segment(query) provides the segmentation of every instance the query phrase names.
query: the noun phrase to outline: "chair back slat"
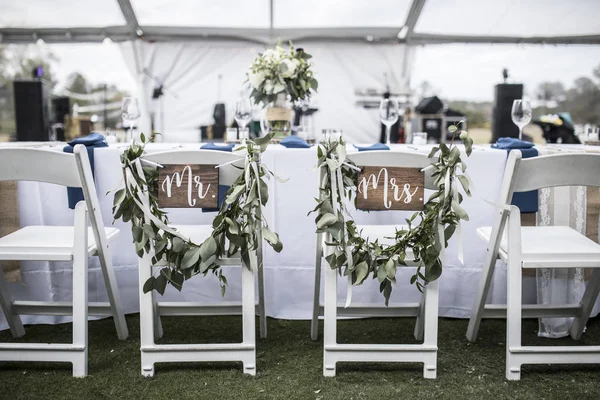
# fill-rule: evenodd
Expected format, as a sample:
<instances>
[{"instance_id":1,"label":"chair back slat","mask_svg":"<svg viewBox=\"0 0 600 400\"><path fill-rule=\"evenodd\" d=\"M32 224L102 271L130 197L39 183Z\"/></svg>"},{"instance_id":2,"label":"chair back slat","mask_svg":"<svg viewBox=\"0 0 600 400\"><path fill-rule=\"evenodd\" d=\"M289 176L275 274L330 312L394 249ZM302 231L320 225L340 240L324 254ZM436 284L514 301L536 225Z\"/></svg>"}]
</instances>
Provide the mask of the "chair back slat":
<instances>
[{"instance_id":1,"label":"chair back slat","mask_svg":"<svg viewBox=\"0 0 600 400\"><path fill-rule=\"evenodd\" d=\"M95 186L87 150L83 144L75 145L74 152L77 170L81 178L81 185L88 212L89 218L97 247L98 256L101 263L112 262L105 253L108 246L108 241L106 237L105 227L103 221L99 200Z\"/></svg>"},{"instance_id":2,"label":"chair back slat","mask_svg":"<svg viewBox=\"0 0 600 400\"><path fill-rule=\"evenodd\" d=\"M382 151L367 151L348 154L347 158L354 162L358 166L392 167L415 168L425 168L431 165L431 161L425 154L413 152L400 152L384 150ZM434 190L438 188L433 184L433 179L431 176L433 169L427 169L424 171L425 179L425 188Z\"/></svg>"},{"instance_id":3,"label":"chair back slat","mask_svg":"<svg viewBox=\"0 0 600 400\"><path fill-rule=\"evenodd\" d=\"M223 166L219 168L219 185L231 186L243 171L239 167L244 167L244 156L237 154L228 152L211 150L183 150L176 150L174 151L169 151L149 154L144 156L143 158L159 164L185 164L208 165L219 165L238 160L239 162Z\"/></svg>"},{"instance_id":4,"label":"chair back slat","mask_svg":"<svg viewBox=\"0 0 600 400\"><path fill-rule=\"evenodd\" d=\"M72 187L80 188L82 185L76 164L75 157L71 154L50 150L26 148L2 148L0 151L0 181L12 180L21 181L32 181L49 183Z\"/></svg>"},{"instance_id":5,"label":"chair back slat","mask_svg":"<svg viewBox=\"0 0 600 400\"><path fill-rule=\"evenodd\" d=\"M591 186L600 187L600 154L580 153L569 153L535 157L521 160L518 167L514 187L514 192L522 192L544 188L563 186ZM520 156L520 151L512 151L510 155L516 157Z\"/></svg>"}]
</instances>

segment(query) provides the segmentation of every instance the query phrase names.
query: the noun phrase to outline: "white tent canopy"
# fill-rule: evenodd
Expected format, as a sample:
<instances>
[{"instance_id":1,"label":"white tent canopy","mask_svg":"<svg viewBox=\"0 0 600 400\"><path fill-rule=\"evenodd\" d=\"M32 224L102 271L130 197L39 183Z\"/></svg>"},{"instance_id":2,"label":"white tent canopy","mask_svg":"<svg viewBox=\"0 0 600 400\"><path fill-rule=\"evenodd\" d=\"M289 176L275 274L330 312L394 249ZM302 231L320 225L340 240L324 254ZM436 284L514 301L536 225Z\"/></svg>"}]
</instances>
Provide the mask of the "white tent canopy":
<instances>
[{"instance_id":1,"label":"white tent canopy","mask_svg":"<svg viewBox=\"0 0 600 400\"><path fill-rule=\"evenodd\" d=\"M140 37L148 41L161 41L211 39L234 39L272 44L276 40L299 39L359 41L390 41L400 43L445 43L449 42L500 43L600 44L600 3L596 0L538 0L516 1L478 0L319 0L104 0L52 0L0 0L0 34L2 43L21 43L34 42L40 38L47 42L80 42L101 41L108 37L115 41L125 41Z\"/></svg>"}]
</instances>

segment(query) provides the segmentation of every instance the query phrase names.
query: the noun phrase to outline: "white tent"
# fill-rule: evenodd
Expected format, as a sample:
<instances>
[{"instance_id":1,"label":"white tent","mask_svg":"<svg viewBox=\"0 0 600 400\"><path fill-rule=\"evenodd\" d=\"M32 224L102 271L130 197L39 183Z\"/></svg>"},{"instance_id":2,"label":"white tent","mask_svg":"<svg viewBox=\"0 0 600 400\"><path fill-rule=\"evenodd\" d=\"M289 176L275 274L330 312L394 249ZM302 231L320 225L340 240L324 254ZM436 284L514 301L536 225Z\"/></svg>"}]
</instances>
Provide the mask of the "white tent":
<instances>
[{"instance_id":1,"label":"white tent","mask_svg":"<svg viewBox=\"0 0 600 400\"><path fill-rule=\"evenodd\" d=\"M320 109L315 118L316 128L341 128L351 141L367 142L377 140L377 113L357 106L360 92L375 90L381 92L388 86L396 93L409 93L415 46L446 43L565 44L600 45L600 2L596 0L530 0L526 1L466 0L205 0L77 0L0 0L0 43L32 43L41 39L47 43L101 42L107 38L120 43L125 60L138 85L138 94L146 110L142 130L148 131L150 111L158 106L151 101L152 90L161 84L167 89L163 100L164 122L158 122L168 140L197 140L198 126L212 122L212 107L217 101L226 102L231 117L231 105L238 96L245 77L244 73L256 53L280 40L292 40L312 54L321 89L313 102ZM437 60L442 68L446 60Z\"/></svg>"}]
</instances>

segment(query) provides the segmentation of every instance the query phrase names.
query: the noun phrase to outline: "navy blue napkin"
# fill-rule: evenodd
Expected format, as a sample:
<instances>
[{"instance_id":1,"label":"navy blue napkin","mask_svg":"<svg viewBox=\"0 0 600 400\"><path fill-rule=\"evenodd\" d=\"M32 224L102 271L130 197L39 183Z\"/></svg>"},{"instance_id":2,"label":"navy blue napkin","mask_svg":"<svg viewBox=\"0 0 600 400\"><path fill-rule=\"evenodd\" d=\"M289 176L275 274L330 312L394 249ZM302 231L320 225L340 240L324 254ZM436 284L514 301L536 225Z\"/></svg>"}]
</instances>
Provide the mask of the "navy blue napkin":
<instances>
[{"instance_id":1,"label":"navy blue napkin","mask_svg":"<svg viewBox=\"0 0 600 400\"><path fill-rule=\"evenodd\" d=\"M204 208L200 211L205 212L218 212L221 206L225 199L227 191L230 189L230 186L223 185L219 185L218 190L218 207L213 209L214 208ZM213 143L208 143L200 147L204 150L212 150L221 151L232 152L234 145L234 143L222 146L223 145L216 145Z\"/></svg>"},{"instance_id":2,"label":"navy blue napkin","mask_svg":"<svg viewBox=\"0 0 600 400\"><path fill-rule=\"evenodd\" d=\"M360 146L354 145L354 146L359 152L362 151L367 151L386 150L390 150L389 146L385 144L381 143L376 143L370 146Z\"/></svg>"},{"instance_id":3,"label":"navy blue napkin","mask_svg":"<svg viewBox=\"0 0 600 400\"><path fill-rule=\"evenodd\" d=\"M75 145L82 144L86 146L92 174L94 177L94 149L96 148L109 147L104 136L98 133L93 132L87 136L74 139L63 148L63 152L71 153L72 155ZM83 192L81 188L77 188L67 187L68 201L69 209L74 209L78 202L84 200Z\"/></svg>"},{"instance_id":4,"label":"navy blue napkin","mask_svg":"<svg viewBox=\"0 0 600 400\"><path fill-rule=\"evenodd\" d=\"M304 139L294 135L290 136L288 136L281 140L279 144L287 148L310 148L311 146Z\"/></svg>"},{"instance_id":5,"label":"navy blue napkin","mask_svg":"<svg viewBox=\"0 0 600 400\"><path fill-rule=\"evenodd\" d=\"M216 150L221 151L232 152L232 150L235 144L233 143L228 144L224 145L217 145L213 143L208 143L202 146L201 145L201 149L206 150Z\"/></svg>"},{"instance_id":6,"label":"navy blue napkin","mask_svg":"<svg viewBox=\"0 0 600 400\"><path fill-rule=\"evenodd\" d=\"M492 148L506 150L508 155L511 150L520 150L524 159L538 156L538 151L534 148L534 144L530 142L521 140L514 138L499 138L497 143L491 145ZM538 193L537 189L532 191L524 192L514 192L511 204L517 206L522 213L536 213L538 210Z\"/></svg>"}]
</instances>

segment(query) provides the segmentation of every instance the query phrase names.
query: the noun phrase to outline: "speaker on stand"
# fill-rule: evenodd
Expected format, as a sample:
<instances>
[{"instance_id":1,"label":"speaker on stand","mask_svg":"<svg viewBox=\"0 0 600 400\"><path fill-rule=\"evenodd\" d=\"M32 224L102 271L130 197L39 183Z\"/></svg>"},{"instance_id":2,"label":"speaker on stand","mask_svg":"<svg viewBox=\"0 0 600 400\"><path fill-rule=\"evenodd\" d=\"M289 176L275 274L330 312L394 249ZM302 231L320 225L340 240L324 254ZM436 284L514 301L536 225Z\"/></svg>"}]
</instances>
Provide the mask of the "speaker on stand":
<instances>
[{"instance_id":1,"label":"speaker on stand","mask_svg":"<svg viewBox=\"0 0 600 400\"><path fill-rule=\"evenodd\" d=\"M65 96L56 96L52 98L52 129L56 131L56 140L61 141L65 141L65 119L70 113L70 98Z\"/></svg>"},{"instance_id":2,"label":"speaker on stand","mask_svg":"<svg viewBox=\"0 0 600 400\"><path fill-rule=\"evenodd\" d=\"M49 141L49 114L48 93L46 85L44 81L40 79L34 79L32 80L15 80L13 83L16 129L17 133L16 137L17 141Z\"/></svg>"},{"instance_id":3,"label":"speaker on stand","mask_svg":"<svg viewBox=\"0 0 600 400\"><path fill-rule=\"evenodd\" d=\"M512 121L511 114L513 101L523 97L523 84L511 84L503 83L495 86L494 106L493 113L492 136L492 143L494 143L501 137L509 137L518 138L519 134L519 129Z\"/></svg>"}]
</instances>

